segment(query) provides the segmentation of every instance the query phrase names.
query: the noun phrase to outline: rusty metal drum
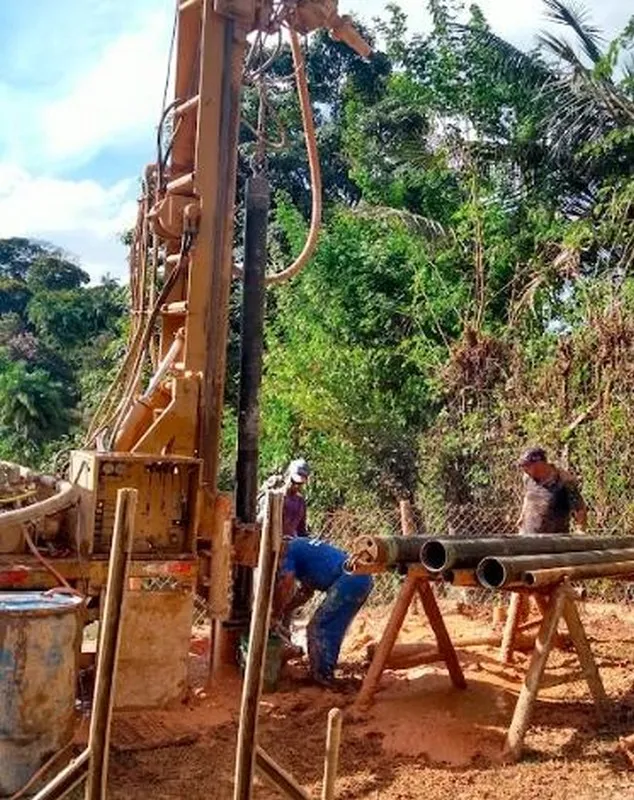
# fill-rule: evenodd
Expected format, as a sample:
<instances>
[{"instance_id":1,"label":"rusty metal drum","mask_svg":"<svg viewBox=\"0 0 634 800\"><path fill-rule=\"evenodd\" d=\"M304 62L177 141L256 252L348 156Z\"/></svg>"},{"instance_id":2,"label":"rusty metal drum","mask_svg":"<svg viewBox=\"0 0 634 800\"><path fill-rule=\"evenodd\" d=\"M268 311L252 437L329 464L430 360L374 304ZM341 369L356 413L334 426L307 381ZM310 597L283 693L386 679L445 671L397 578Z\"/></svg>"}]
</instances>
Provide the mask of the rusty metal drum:
<instances>
[{"instance_id":1,"label":"rusty metal drum","mask_svg":"<svg viewBox=\"0 0 634 800\"><path fill-rule=\"evenodd\" d=\"M20 790L51 757L68 747L73 738L76 688L81 642L84 604L80 598L59 593L29 592L0 592L0 797L10 796Z\"/></svg>"}]
</instances>

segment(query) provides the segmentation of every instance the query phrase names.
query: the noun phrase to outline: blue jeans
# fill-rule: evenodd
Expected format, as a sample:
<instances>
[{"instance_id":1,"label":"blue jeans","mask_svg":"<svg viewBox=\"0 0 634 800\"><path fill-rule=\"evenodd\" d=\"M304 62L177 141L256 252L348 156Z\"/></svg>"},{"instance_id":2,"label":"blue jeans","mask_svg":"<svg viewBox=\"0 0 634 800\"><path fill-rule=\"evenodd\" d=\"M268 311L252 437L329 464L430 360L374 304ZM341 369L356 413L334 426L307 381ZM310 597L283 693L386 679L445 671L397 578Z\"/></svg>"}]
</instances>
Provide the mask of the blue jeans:
<instances>
[{"instance_id":1,"label":"blue jeans","mask_svg":"<svg viewBox=\"0 0 634 800\"><path fill-rule=\"evenodd\" d=\"M354 575L342 574L328 589L324 600L313 616L307 628L308 653L311 673L313 677L324 680L332 679L343 640L348 627L364 603L371 591L373 584L372 577L365 575Z\"/></svg>"}]
</instances>

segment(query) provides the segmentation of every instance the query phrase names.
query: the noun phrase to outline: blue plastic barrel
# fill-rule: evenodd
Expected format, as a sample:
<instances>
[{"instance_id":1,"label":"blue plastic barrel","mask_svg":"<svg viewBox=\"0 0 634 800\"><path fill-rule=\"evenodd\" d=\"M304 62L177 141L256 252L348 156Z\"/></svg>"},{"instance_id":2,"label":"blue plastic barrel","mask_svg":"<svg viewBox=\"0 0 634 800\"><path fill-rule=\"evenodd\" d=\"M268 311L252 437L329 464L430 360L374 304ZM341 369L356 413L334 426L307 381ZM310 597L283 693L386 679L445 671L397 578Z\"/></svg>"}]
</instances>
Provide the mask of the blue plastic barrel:
<instances>
[{"instance_id":1,"label":"blue plastic barrel","mask_svg":"<svg viewBox=\"0 0 634 800\"><path fill-rule=\"evenodd\" d=\"M29 592L0 592L0 797L10 796L22 788L37 771L54 755L67 747L73 738L76 688L83 622L84 604L80 598L59 593Z\"/></svg>"}]
</instances>

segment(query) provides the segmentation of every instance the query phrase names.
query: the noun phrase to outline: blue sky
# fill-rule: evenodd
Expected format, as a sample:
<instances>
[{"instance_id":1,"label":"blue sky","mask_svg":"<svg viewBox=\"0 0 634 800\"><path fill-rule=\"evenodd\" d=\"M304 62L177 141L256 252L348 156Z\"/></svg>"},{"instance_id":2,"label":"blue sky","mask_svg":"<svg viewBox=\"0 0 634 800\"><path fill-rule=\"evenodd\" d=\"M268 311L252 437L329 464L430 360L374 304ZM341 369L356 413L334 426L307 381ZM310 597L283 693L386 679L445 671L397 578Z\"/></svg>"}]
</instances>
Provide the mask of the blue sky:
<instances>
[{"instance_id":1,"label":"blue sky","mask_svg":"<svg viewBox=\"0 0 634 800\"><path fill-rule=\"evenodd\" d=\"M116 237L134 222L138 176L153 157L155 127L160 109L175 0L0 0L0 237L27 236L47 239L77 256L95 279L107 272L118 277L126 274L125 251ZM543 25L541 0L481 0L480 4L495 30L520 45L531 46L534 35ZM612 35L628 21L628 0L591 0L585 3L597 24ZM340 11L358 13L367 19L380 14L385 4L376 0L340 0ZM424 0L405 0L400 4L408 12L412 29L425 29L427 22Z\"/></svg>"}]
</instances>

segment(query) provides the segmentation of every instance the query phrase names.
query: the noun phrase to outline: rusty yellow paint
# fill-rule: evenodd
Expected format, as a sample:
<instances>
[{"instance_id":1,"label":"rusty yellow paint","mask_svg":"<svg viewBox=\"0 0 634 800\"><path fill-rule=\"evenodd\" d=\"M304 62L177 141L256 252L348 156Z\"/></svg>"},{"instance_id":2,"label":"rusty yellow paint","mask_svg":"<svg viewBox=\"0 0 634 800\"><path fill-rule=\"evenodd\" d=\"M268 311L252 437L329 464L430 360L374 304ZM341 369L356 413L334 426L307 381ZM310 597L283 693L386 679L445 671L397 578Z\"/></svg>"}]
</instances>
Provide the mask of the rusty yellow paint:
<instances>
[{"instance_id":1,"label":"rusty yellow paint","mask_svg":"<svg viewBox=\"0 0 634 800\"><path fill-rule=\"evenodd\" d=\"M200 381L196 376L187 375L181 378L175 378L172 382L172 398L167 408L160 412L147 431L132 448L133 453L148 453L171 454L187 456L192 453L192 443L196 437L196 423L198 411Z\"/></svg>"},{"instance_id":2,"label":"rusty yellow paint","mask_svg":"<svg viewBox=\"0 0 634 800\"><path fill-rule=\"evenodd\" d=\"M177 456L156 457L133 454L97 453L92 451L74 451L71 460L71 480L77 484L80 494L80 523L79 527L80 553L108 553L113 529L117 491L121 488L134 487L140 492L136 511L133 553L164 557L176 553L192 553L195 548L195 528L200 468L200 460Z\"/></svg>"}]
</instances>

